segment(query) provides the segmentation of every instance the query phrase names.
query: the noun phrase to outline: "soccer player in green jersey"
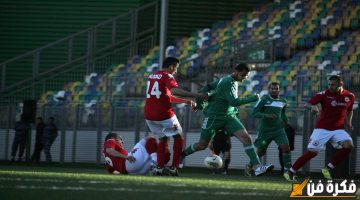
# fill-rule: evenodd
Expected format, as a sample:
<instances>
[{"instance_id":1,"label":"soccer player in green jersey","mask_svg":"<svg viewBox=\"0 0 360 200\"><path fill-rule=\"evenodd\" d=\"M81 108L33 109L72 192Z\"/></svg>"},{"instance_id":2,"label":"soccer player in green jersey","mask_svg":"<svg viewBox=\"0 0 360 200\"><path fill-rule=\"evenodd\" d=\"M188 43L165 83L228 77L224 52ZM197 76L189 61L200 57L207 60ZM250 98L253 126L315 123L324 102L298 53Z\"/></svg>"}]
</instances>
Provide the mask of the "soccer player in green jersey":
<instances>
[{"instance_id":1,"label":"soccer player in green jersey","mask_svg":"<svg viewBox=\"0 0 360 200\"><path fill-rule=\"evenodd\" d=\"M202 126L202 129L199 141L189 146L183 151L182 156L183 158L197 151L206 149L211 139L218 129L223 128L229 134L236 137L238 139L243 143L245 151L249 158L255 172L255 175L261 175L273 169L273 165L262 166L250 136L237 116L238 110L236 107L247 103L256 102L259 98L259 94L250 95L244 98L238 98L238 84L244 80L248 75L250 68L245 64L243 63L236 66L234 72L230 75L226 76L215 81L200 89L200 91L208 94L209 98L206 106L201 101L197 101L197 109L203 109L204 118Z\"/></svg>"},{"instance_id":2,"label":"soccer player in green jersey","mask_svg":"<svg viewBox=\"0 0 360 200\"><path fill-rule=\"evenodd\" d=\"M288 171L291 166L291 156L289 142L284 128L291 125L288 124L288 120L285 113L287 102L284 98L279 97L280 90L280 86L278 82L272 82L269 86L269 94L262 97L256 104L252 113L252 115L260 120L257 136L253 144L257 147L257 153L260 158L265 155L267 149L269 144L273 141L279 146L282 152L283 162L284 160L285 171ZM246 166L245 175L250 176L251 174L251 163Z\"/></svg>"}]
</instances>

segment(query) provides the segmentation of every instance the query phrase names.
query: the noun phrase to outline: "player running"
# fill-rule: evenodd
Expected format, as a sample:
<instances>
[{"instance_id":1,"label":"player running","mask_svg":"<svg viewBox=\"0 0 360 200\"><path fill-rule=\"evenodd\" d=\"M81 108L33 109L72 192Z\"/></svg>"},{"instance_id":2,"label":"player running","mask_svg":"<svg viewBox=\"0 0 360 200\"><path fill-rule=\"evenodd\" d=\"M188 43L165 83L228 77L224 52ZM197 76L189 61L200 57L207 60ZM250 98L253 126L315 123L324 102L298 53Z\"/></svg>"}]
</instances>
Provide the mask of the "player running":
<instances>
[{"instance_id":1,"label":"player running","mask_svg":"<svg viewBox=\"0 0 360 200\"><path fill-rule=\"evenodd\" d=\"M253 144L257 147L257 154L260 158L264 156L269 145L273 140L278 145L282 152L282 157L284 161L285 165L285 171L288 171L291 166L291 155L289 143L286 133L284 128L290 126L286 114L287 101L283 98L279 97L280 90L280 86L278 82L272 82L269 86L269 94L262 97L256 104L252 113L252 115L260 120L257 136ZM245 171L245 176L252 176L251 164L247 164Z\"/></svg>"},{"instance_id":2,"label":"player running","mask_svg":"<svg viewBox=\"0 0 360 200\"><path fill-rule=\"evenodd\" d=\"M203 150L207 148L210 140L218 129L223 128L229 134L234 136L243 143L245 151L250 159L250 162L253 167L256 176L261 175L273 169L274 165L266 165L262 166L258 156L255 151L255 149L250 136L237 116L238 110L236 107L247 103L256 102L259 98L258 94L253 95L243 98L238 98L238 84L245 79L250 71L250 68L245 64L240 64L235 67L234 72L230 75L224 77L209 84L200 90L205 93L210 93L209 97L208 104L203 110L204 118L202 126L202 129L199 141L189 146L183 151L182 156L183 157L187 156L197 151ZM202 109L201 102L199 102L199 109Z\"/></svg>"},{"instance_id":3,"label":"player running","mask_svg":"<svg viewBox=\"0 0 360 200\"><path fill-rule=\"evenodd\" d=\"M147 124L152 133L158 136L160 141L158 146L157 155L158 157L157 162L158 168L154 169L158 175L171 175L178 176L178 170L184 142L182 134L182 128L173 110L171 103L185 103L195 107L195 103L193 101L176 97L174 96L193 98L198 98L203 99L207 98L208 95L190 92L178 88L178 84L174 77L179 66L179 60L172 57L167 57L163 63L163 71L158 71L152 74L148 77L146 93L146 103L144 109L144 113ZM168 151L168 143L169 137L174 137L172 167L165 168L165 158Z\"/></svg>"},{"instance_id":4,"label":"player running","mask_svg":"<svg viewBox=\"0 0 360 200\"><path fill-rule=\"evenodd\" d=\"M349 155L354 145L351 136L349 135L353 130L352 122L353 110L353 105L355 101L355 95L347 90L343 89L343 81L341 76L333 75L328 79L328 89L317 94L313 97L310 100L305 106L313 112L319 113L317 104L321 104L322 109L320 115L320 117L312 134L308 146L308 151L298 158L288 172L284 174L286 179L290 181L295 181L296 179L295 174L300 168L317 155L319 151L324 149L327 142L331 143L333 147L339 149L328 164L321 171L326 179L332 179L331 172L345 157Z\"/></svg>"}]
</instances>

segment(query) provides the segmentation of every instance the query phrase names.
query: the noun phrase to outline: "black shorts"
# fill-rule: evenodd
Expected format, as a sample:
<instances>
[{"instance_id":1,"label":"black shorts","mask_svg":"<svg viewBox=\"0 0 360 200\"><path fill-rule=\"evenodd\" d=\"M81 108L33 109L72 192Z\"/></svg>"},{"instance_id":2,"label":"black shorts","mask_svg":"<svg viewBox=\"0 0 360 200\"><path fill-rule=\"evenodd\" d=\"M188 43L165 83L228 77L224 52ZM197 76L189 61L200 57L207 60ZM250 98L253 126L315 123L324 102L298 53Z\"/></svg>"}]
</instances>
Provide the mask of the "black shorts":
<instances>
[{"instance_id":1,"label":"black shorts","mask_svg":"<svg viewBox=\"0 0 360 200\"><path fill-rule=\"evenodd\" d=\"M230 136L229 136L225 133L226 132L221 130L216 133L213 139L213 145L212 143L214 153L217 154L218 154L222 152L226 152L230 151L231 147L231 141Z\"/></svg>"}]
</instances>

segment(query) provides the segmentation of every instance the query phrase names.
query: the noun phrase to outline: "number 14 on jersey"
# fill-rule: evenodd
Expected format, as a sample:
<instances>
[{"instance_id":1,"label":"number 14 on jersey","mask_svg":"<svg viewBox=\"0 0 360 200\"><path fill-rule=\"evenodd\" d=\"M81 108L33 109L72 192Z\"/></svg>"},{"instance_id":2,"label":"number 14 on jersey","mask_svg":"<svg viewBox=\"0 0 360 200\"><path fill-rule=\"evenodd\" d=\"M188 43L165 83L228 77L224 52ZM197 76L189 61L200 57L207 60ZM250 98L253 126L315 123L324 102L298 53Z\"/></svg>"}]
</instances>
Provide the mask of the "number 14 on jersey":
<instances>
[{"instance_id":1,"label":"number 14 on jersey","mask_svg":"<svg viewBox=\"0 0 360 200\"><path fill-rule=\"evenodd\" d=\"M146 97L149 98L152 96L150 95L156 96L157 99L159 99L161 94L162 94L160 90L159 89L159 85L158 81L155 81L152 87L151 86L151 90L149 92L150 87L150 83L151 85L150 81L147 81Z\"/></svg>"}]
</instances>

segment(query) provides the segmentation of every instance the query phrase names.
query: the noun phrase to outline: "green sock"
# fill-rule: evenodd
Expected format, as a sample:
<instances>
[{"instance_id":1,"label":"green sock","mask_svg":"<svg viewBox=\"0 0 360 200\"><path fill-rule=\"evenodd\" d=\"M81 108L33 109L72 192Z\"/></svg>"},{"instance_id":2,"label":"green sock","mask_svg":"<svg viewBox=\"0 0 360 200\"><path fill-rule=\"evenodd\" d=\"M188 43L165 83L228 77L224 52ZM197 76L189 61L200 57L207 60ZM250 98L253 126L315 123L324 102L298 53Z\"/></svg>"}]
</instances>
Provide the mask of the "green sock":
<instances>
[{"instance_id":1,"label":"green sock","mask_svg":"<svg viewBox=\"0 0 360 200\"><path fill-rule=\"evenodd\" d=\"M183 151L186 157L187 156L192 154L197 151L195 150L194 145L196 144L193 144L189 146Z\"/></svg>"},{"instance_id":2,"label":"green sock","mask_svg":"<svg viewBox=\"0 0 360 200\"><path fill-rule=\"evenodd\" d=\"M253 144L245 144L242 146L244 146L246 154L247 154L250 159L250 164L253 166L257 165L261 163L259 158L255 150L255 148Z\"/></svg>"},{"instance_id":3,"label":"green sock","mask_svg":"<svg viewBox=\"0 0 360 200\"><path fill-rule=\"evenodd\" d=\"M283 153L282 157L283 156L284 165L284 169L287 170L291 168L291 153Z\"/></svg>"}]
</instances>

